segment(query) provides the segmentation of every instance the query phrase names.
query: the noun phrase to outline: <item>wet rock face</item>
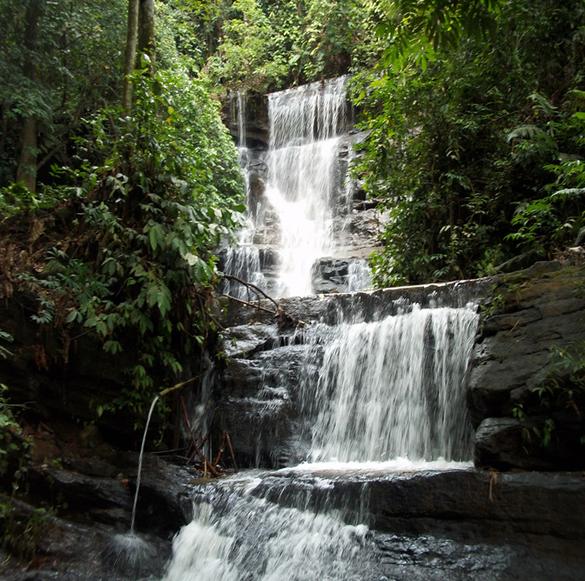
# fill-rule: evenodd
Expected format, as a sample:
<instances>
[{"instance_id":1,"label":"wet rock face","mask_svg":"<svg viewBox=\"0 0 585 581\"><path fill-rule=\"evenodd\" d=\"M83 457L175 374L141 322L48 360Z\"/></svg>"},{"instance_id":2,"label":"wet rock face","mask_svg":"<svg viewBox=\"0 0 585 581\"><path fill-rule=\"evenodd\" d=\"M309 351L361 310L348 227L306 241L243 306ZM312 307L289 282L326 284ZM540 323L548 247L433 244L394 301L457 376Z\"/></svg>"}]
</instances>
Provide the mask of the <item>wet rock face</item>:
<instances>
[{"instance_id":1,"label":"wet rock face","mask_svg":"<svg viewBox=\"0 0 585 581\"><path fill-rule=\"evenodd\" d=\"M306 345L273 346L279 342L277 338L269 350L242 352L243 357L234 357L230 360L224 373L221 393L216 411L216 420L222 431L227 431L230 435L235 448L238 464L242 466L284 466L294 459L288 443L295 431L296 414L294 402L296 395L294 388L298 383L300 376L300 369L305 359Z\"/></svg>"},{"instance_id":2,"label":"wet rock face","mask_svg":"<svg viewBox=\"0 0 585 581\"><path fill-rule=\"evenodd\" d=\"M348 268L348 261L331 258L321 258L313 267L312 277L313 279L313 287L316 293L320 294L324 294L332 292L343 292L347 284Z\"/></svg>"},{"instance_id":3,"label":"wet rock face","mask_svg":"<svg viewBox=\"0 0 585 581\"><path fill-rule=\"evenodd\" d=\"M195 503L208 502L221 518L234 519L222 532L236 538L246 558L263 559L262 549L289 528L315 533L311 523L334 515L335 522L329 519L326 534L333 541L327 546L331 552L348 539L359 541L343 557L346 576L330 577L378 581L382 579L427 580L557 579L570 580L580 578L585 559L582 548L585 537L585 514L574 509L585 501L585 482L580 475L557 473L496 474L471 469L393 473L364 469L306 471L293 468L275 473L253 474L258 484L248 488L244 497L224 482L200 488L194 494ZM275 559L288 557L288 545L282 543ZM326 561L332 555L325 551L318 556ZM341 533L338 523L350 525ZM305 514L315 515L310 522L304 519ZM307 555L307 566L311 565L312 555ZM238 564L247 560L238 554ZM359 575L354 574L356 562L359 566Z\"/></svg>"},{"instance_id":4,"label":"wet rock face","mask_svg":"<svg viewBox=\"0 0 585 581\"><path fill-rule=\"evenodd\" d=\"M522 424L514 418L485 418L478 427L475 436L475 462L481 466L491 466L504 469L514 466L521 467L525 464L534 464L527 457L522 447Z\"/></svg>"},{"instance_id":5,"label":"wet rock face","mask_svg":"<svg viewBox=\"0 0 585 581\"><path fill-rule=\"evenodd\" d=\"M246 118L245 122L246 132L246 136L245 143L248 148L260 149L267 149L269 141L269 134L268 101L267 96L256 93L247 93L246 98ZM225 100L223 111L223 118L228 128L233 135L237 135L238 131L238 120L235 108L237 104L234 98Z\"/></svg>"},{"instance_id":6,"label":"wet rock face","mask_svg":"<svg viewBox=\"0 0 585 581\"><path fill-rule=\"evenodd\" d=\"M585 453L579 442L579 433L583 433L583 421L576 412L566 409L538 409L538 396L535 388L541 384L551 369L551 354L554 348L565 348L585 341L585 266L562 266L557 262L541 263L528 269L499 277L490 293L490 302L484 309L480 335L477 342L469 389L469 402L473 422L478 429L476 440L477 451L476 460L481 466L559 469L573 469L585 466ZM554 421L550 442L545 445L540 434L547 419ZM514 423L514 415L528 415L520 430Z\"/></svg>"}]
</instances>

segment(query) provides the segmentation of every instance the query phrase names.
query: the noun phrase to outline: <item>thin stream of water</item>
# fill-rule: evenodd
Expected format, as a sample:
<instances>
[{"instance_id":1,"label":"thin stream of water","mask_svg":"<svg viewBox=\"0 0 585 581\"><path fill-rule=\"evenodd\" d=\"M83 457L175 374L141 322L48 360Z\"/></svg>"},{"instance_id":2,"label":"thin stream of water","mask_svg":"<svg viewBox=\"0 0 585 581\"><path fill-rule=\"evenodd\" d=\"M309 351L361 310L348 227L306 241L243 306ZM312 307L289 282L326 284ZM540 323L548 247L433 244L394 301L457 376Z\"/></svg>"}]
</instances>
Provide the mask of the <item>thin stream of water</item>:
<instances>
[{"instance_id":1,"label":"thin stream of water","mask_svg":"<svg viewBox=\"0 0 585 581\"><path fill-rule=\"evenodd\" d=\"M137 478L136 483L136 487L133 504L130 528L130 534L134 534L136 513L140 487L142 474L142 468L145 445L149 426L154 409L159 399L158 395L153 400L150 407L146 422L142 440L139 458Z\"/></svg>"}]
</instances>

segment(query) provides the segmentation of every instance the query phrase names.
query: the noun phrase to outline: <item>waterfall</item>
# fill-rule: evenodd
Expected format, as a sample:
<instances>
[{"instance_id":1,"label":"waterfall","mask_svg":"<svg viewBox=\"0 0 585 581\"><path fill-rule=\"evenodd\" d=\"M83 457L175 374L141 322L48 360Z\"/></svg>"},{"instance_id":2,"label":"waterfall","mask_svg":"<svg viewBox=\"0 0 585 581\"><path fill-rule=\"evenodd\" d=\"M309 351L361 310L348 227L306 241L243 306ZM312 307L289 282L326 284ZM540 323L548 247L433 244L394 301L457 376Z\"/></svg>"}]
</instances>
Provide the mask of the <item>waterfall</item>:
<instances>
[{"instance_id":1,"label":"waterfall","mask_svg":"<svg viewBox=\"0 0 585 581\"><path fill-rule=\"evenodd\" d=\"M334 212L340 180L338 155L342 132L346 124L346 78L342 77L326 83L315 83L304 87L271 94L269 98L270 144L268 160L269 170L266 199L277 214L280 231L279 251L281 264L278 276L279 295L284 296L312 294L311 270L317 259L328 254L332 247L331 222Z\"/></svg>"},{"instance_id":2,"label":"waterfall","mask_svg":"<svg viewBox=\"0 0 585 581\"><path fill-rule=\"evenodd\" d=\"M265 279L261 269L260 250L254 243L255 229L255 221L251 213L252 204L250 197L251 193L250 182L251 165L250 152L247 146L246 112L247 104L246 92L238 91L231 95L231 110L232 122L237 128L236 138L239 162L244 180L248 213L244 224L237 235L236 244L224 248L222 252L223 272L227 275L233 276L262 288L265 286ZM225 280L222 285L221 291L229 295L241 299L250 298L250 291L244 286L233 280Z\"/></svg>"},{"instance_id":3,"label":"waterfall","mask_svg":"<svg viewBox=\"0 0 585 581\"><path fill-rule=\"evenodd\" d=\"M364 461L385 461L400 457L416 460L467 460L471 457L470 428L465 401L465 379L479 317L473 308L445 308L422 309L414 304L412 310L374 322L344 323L332 328L323 326L312 335L322 354L316 373L309 371L316 366L307 365L301 393L301 405L308 423L312 427L310 456L312 460Z\"/></svg>"},{"instance_id":4,"label":"waterfall","mask_svg":"<svg viewBox=\"0 0 585 581\"><path fill-rule=\"evenodd\" d=\"M350 261L348 266L347 287L347 292L354 292L372 288L372 273L366 260L360 259Z\"/></svg>"},{"instance_id":5,"label":"waterfall","mask_svg":"<svg viewBox=\"0 0 585 581\"><path fill-rule=\"evenodd\" d=\"M228 275L234 276L240 279L253 284L261 288L265 288L265 278L262 272L260 254L259 248L250 241L251 234L249 229L243 229L239 235L238 245L227 247L223 252L223 272ZM222 287L222 291L231 296L241 299L255 299L258 297L245 286L233 280L225 280Z\"/></svg>"},{"instance_id":6,"label":"waterfall","mask_svg":"<svg viewBox=\"0 0 585 581\"><path fill-rule=\"evenodd\" d=\"M308 509L282 507L256 495L259 480L251 477L243 481L229 480L217 486L212 495L205 494L206 501L197 506L193 522L184 527L173 543L174 558L167 571L164 581L239 581L243 580L282 581L314 581L331 580L358 581L379 579L367 574L367 562L372 559L372 545L366 525L345 524L338 513L316 513Z\"/></svg>"},{"instance_id":7,"label":"waterfall","mask_svg":"<svg viewBox=\"0 0 585 581\"><path fill-rule=\"evenodd\" d=\"M194 520L180 531L173 543L173 558L166 571L165 581L376 581L389 578L381 574L372 531L367 528L368 472L351 483L347 504L339 508L337 484L317 470L338 470L347 483L349 462L352 470L409 470L467 466L471 455L471 429L465 402L465 382L478 322L476 307L435 306L429 309L401 300L376 313L361 313L360 296L376 301L377 294L344 296L337 324L313 323L293 332L277 329L265 336L264 325L247 326L248 356L258 347L262 355L247 361L260 390L276 397L260 401L266 412L291 405L295 434L281 443L286 457L302 457L309 461L276 478L257 472L194 488ZM335 256L336 229L350 231L340 219L352 212L353 191L339 161L346 120L346 78L341 78L269 95L270 138L265 199L275 215L279 239L271 241L279 255L276 291L280 296L307 295L313 292L312 272L317 259L325 257L329 276L343 290L356 291L371 287L371 272L365 259ZM225 251L223 271L262 286L260 253L253 240L260 230L251 219L240 234L239 245ZM234 99L243 171L248 171L245 135L245 99L239 95ZM242 399L252 403L247 378L233 375ZM229 287L226 292L245 299L246 289ZM276 337L274 350L263 346Z\"/></svg>"}]
</instances>

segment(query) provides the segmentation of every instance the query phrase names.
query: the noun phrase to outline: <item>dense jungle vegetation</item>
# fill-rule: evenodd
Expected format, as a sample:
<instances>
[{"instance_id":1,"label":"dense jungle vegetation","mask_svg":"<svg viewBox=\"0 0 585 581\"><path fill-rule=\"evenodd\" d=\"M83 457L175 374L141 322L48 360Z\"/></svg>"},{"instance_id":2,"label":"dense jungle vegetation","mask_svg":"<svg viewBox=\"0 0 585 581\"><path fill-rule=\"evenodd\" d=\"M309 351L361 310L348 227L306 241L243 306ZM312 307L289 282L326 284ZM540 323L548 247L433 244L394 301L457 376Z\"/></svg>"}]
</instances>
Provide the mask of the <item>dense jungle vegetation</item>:
<instances>
[{"instance_id":1,"label":"dense jungle vegetation","mask_svg":"<svg viewBox=\"0 0 585 581\"><path fill-rule=\"evenodd\" d=\"M154 393L191 375L185 363L214 337L213 290L218 281L216 248L239 222L243 208L243 186L234 145L221 120L221 99L229 90L268 91L348 73L359 127L367 132L354 172L368 195L389 213L380 252L370 259L379 285L470 277L492 273L499 264L520 254L550 258L573 242L585 223L585 3L581 0L297 0L19 0L0 0L0 77L0 294L4 299L19 293L35 299L34 320L45 329L58 329L64 362L71 342L84 333L96 335L105 351L123 358L129 389L95 407L95 417L124 408L141 417ZM0 356L10 356L10 333L5 328L0 335Z\"/></svg>"}]
</instances>

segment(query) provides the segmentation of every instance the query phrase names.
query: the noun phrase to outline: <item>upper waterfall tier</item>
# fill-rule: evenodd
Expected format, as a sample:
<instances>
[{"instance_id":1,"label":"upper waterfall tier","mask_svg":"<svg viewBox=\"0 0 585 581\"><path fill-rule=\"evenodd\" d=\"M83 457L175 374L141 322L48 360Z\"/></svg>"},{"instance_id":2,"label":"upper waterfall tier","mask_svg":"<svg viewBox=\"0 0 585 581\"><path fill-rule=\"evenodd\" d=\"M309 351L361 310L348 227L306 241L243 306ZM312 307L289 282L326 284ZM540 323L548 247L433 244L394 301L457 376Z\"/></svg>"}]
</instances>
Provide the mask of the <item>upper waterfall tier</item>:
<instances>
[{"instance_id":1,"label":"upper waterfall tier","mask_svg":"<svg viewBox=\"0 0 585 581\"><path fill-rule=\"evenodd\" d=\"M346 92L347 76L324 82L318 82L275 93L269 94L270 145L271 151L290 144L308 143L326 140L344 133L348 131L348 108Z\"/></svg>"},{"instance_id":2,"label":"upper waterfall tier","mask_svg":"<svg viewBox=\"0 0 585 581\"><path fill-rule=\"evenodd\" d=\"M372 208L360 208L356 201L362 194L350 178L349 167L354 156L353 143L362 137L352 132L351 109L347 97L347 76L269 94L266 98L267 150L258 146L252 135L257 135L258 131L249 131L249 124L255 125L259 107L255 104L249 107L244 93L234 93L231 100L230 126L238 145L247 194L248 217L244 235L239 236L240 251L224 250L223 269L227 274L250 273L249 282L260 281L263 289L278 297L303 296L326 292L362 290L371 284L366 258L376 244L376 237L380 226L379 213ZM225 292L241 297L246 291L233 285Z\"/></svg>"},{"instance_id":3,"label":"upper waterfall tier","mask_svg":"<svg viewBox=\"0 0 585 581\"><path fill-rule=\"evenodd\" d=\"M347 107L345 85L347 80L343 77L323 84L316 84L269 95L270 145L268 156L268 181L265 198L276 213L280 229L280 238L278 244L280 263L278 272L277 293L281 296L307 295L312 293L312 269L318 258L329 255L333 244L332 221L335 211L339 165L340 128L344 127Z\"/></svg>"}]
</instances>

